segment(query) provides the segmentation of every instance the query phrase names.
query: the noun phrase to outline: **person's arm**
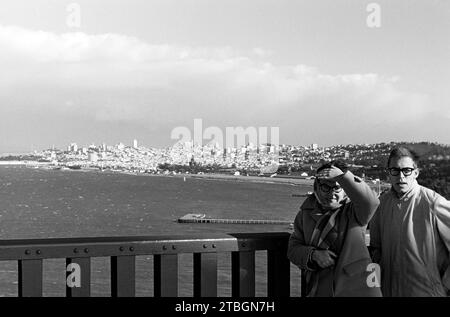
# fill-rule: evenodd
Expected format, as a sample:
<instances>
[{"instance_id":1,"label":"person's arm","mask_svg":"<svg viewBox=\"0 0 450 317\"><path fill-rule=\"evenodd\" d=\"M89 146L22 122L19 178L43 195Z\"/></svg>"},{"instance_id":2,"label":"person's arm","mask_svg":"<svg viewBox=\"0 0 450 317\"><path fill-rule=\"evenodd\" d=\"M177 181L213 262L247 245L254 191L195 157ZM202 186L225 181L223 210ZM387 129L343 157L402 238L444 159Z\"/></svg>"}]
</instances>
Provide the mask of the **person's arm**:
<instances>
[{"instance_id":1,"label":"person's arm","mask_svg":"<svg viewBox=\"0 0 450 317\"><path fill-rule=\"evenodd\" d=\"M294 222L294 231L289 238L287 256L290 261L301 269L311 270L315 270L315 266L312 260L312 254L315 248L306 244L303 230L302 211L300 211L297 215Z\"/></svg>"},{"instance_id":2,"label":"person's arm","mask_svg":"<svg viewBox=\"0 0 450 317\"><path fill-rule=\"evenodd\" d=\"M443 241L446 246L448 251L450 252L450 201L449 201L442 197L439 197L435 202L434 207L434 211L436 216L438 232Z\"/></svg>"},{"instance_id":3,"label":"person's arm","mask_svg":"<svg viewBox=\"0 0 450 317\"><path fill-rule=\"evenodd\" d=\"M360 225L367 225L374 214L379 204L379 200L376 193L360 178L356 176L348 170L346 172L337 177L336 180L342 187L346 193L353 203L355 210L355 216L357 220Z\"/></svg>"},{"instance_id":4,"label":"person's arm","mask_svg":"<svg viewBox=\"0 0 450 317\"><path fill-rule=\"evenodd\" d=\"M441 238L447 249L450 255L450 202L444 198L440 196L435 202L433 209L436 215L437 229ZM450 290L450 265L445 272L443 276L443 282L446 287Z\"/></svg>"}]
</instances>

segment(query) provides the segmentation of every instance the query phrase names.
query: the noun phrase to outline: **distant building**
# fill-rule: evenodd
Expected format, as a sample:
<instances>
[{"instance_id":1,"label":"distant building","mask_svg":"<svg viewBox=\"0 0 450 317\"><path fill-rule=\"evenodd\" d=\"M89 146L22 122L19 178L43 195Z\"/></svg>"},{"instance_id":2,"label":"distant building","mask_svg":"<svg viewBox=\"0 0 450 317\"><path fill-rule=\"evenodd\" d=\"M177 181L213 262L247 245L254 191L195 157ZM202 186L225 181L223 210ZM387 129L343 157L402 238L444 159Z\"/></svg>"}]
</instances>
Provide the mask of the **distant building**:
<instances>
[{"instance_id":1,"label":"distant building","mask_svg":"<svg viewBox=\"0 0 450 317\"><path fill-rule=\"evenodd\" d=\"M313 150L317 150L318 148L318 144L311 144L311 149Z\"/></svg>"},{"instance_id":2,"label":"distant building","mask_svg":"<svg viewBox=\"0 0 450 317\"><path fill-rule=\"evenodd\" d=\"M138 147L138 142L135 138L133 141L133 148L137 149Z\"/></svg>"},{"instance_id":3,"label":"distant building","mask_svg":"<svg viewBox=\"0 0 450 317\"><path fill-rule=\"evenodd\" d=\"M98 160L98 153L93 151L89 151L88 156L88 161L91 162L97 162Z\"/></svg>"},{"instance_id":4,"label":"distant building","mask_svg":"<svg viewBox=\"0 0 450 317\"><path fill-rule=\"evenodd\" d=\"M275 153L275 146L271 145L273 146L270 146L269 151L269 153Z\"/></svg>"},{"instance_id":5,"label":"distant building","mask_svg":"<svg viewBox=\"0 0 450 317\"><path fill-rule=\"evenodd\" d=\"M78 151L78 147L76 143L71 143L68 147L68 151L71 152L76 152Z\"/></svg>"}]
</instances>

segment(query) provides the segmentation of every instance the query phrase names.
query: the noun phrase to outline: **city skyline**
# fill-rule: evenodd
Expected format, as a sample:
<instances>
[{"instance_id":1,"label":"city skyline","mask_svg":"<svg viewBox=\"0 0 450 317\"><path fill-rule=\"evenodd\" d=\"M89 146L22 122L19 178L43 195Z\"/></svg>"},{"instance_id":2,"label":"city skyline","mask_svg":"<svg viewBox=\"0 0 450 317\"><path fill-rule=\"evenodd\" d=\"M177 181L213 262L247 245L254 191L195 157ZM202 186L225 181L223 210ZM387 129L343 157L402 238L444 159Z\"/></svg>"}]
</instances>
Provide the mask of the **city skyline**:
<instances>
[{"instance_id":1,"label":"city skyline","mask_svg":"<svg viewBox=\"0 0 450 317\"><path fill-rule=\"evenodd\" d=\"M175 1L71 1L39 0L32 3L21 1L3 1L0 16L0 65L2 69L0 80L0 153L22 153L52 145L63 148L72 142L88 144L94 141L112 144L120 142L131 143L134 138L149 147L166 147L175 144L170 132L177 127L193 128L193 119L202 118L205 126L213 126L223 130L227 127L278 127L280 144L365 144L398 141L426 141L450 144L450 135L446 132L450 122L449 62L450 4L444 1L343 1L338 3L331 1L211 1L197 0ZM371 25L369 19L379 12L379 25Z\"/></svg>"},{"instance_id":2,"label":"city skyline","mask_svg":"<svg viewBox=\"0 0 450 317\"><path fill-rule=\"evenodd\" d=\"M196 148L228 150L239 150L245 148L251 150L261 149L270 146L271 149L273 146L276 151L285 148L309 149L322 151L334 148L349 147L353 147L378 146L383 145L408 143L413 144L433 144L450 148L450 144L421 140L410 142L402 140L372 143L351 143L327 144L327 145L316 143L305 144L271 143L256 143L250 142L240 143L236 143L230 146L225 145L220 145L219 143L209 142L196 143L193 139L185 142L179 141L167 146L158 147L145 144L134 138L128 142L121 140L110 144L105 142L91 142L83 144L76 142L71 142L60 147L53 145L55 144L45 146L39 149L34 149L30 151L18 152L8 152L0 153L0 157L6 157L9 155L26 155L35 153L52 152L64 152L83 153L87 155L90 152L106 152L111 151L114 147L122 150L128 148L150 150L163 150L179 148L185 148L189 147Z\"/></svg>"}]
</instances>

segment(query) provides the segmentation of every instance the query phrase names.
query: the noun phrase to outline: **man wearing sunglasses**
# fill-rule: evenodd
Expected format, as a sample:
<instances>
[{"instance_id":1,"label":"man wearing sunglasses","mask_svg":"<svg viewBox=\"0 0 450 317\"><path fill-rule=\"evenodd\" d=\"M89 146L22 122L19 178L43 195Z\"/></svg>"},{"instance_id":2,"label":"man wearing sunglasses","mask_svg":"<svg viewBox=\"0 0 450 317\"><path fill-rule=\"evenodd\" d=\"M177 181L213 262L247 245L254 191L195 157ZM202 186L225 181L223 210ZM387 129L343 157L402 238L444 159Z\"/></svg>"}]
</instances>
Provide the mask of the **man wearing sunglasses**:
<instances>
[{"instance_id":1,"label":"man wearing sunglasses","mask_svg":"<svg viewBox=\"0 0 450 317\"><path fill-rule=\"evenodd\" d=\"M379 203L377 196L362 179L352 174L348 169L345 163L338 161L333 161L318 168L314 185L314 194L309 196L302 205L294 221L294 231L289 239L288 250L288 258L306 274L304 292L310 297L355 296L382 296L379 287L370 287L367 282L369 273L368 266L371 262L370 256L365 243L365 233L367 225Z\"/></svg>"},{"instance_id":2,"label":"man wearing sunglasses","mask_svg":"<svg viewBox=\"0 0 450 317\"><path fill-rule=\"evenodd\" d=\"M387 171L391 186L391 190L381 195L378 209L370 224L371 247L373 248L373 260L381 265L381 287L383 296L446 296L450 286L450 259L449 255L450 247L450 202L435 192L418 184L417 179L419 174L418 165L418 156L408 148L400 147L392 150L389 157Z\"/></svg>"}]
</instances>

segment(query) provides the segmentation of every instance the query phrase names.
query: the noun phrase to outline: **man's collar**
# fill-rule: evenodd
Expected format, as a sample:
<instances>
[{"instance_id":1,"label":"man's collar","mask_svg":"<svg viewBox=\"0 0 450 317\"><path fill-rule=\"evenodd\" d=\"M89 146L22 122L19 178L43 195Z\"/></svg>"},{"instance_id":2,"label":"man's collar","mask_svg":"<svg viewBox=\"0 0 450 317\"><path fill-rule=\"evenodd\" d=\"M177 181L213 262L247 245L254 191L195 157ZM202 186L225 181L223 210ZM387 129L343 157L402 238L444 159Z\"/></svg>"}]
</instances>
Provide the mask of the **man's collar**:
<instances>
[{"instance_id":1,"label":"man's collar","mask_svg":"<svg viewBox=\"0 0 450 317\"><path fill-rule=\"evenodd\" d=\"M313 195L309 195L303 203L301 207L302 210L313 210L317 209L317 205L318 205L317 201L314 195L312 194Z\"/></svg>"}]
</instances>

